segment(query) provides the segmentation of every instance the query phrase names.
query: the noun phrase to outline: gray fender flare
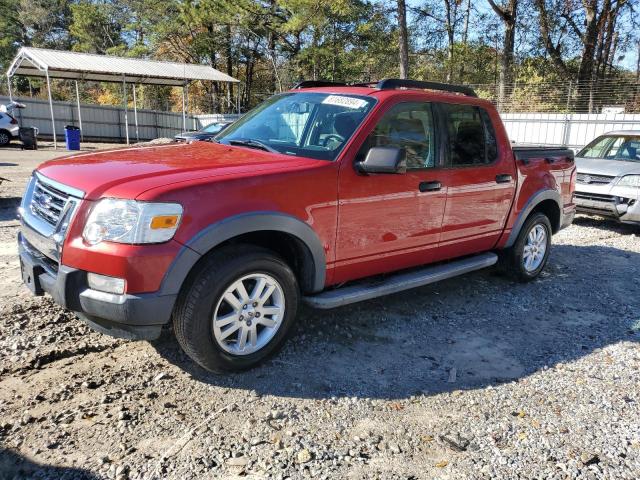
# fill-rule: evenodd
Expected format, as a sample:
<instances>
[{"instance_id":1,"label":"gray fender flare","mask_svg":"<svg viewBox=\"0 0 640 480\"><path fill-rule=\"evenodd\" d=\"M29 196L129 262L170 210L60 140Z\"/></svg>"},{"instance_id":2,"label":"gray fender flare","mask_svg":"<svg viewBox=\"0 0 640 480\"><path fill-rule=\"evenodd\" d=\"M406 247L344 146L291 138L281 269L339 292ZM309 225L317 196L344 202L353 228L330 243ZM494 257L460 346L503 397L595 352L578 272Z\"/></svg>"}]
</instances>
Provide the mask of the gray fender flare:
<instances>
[{"instance_id":1,"label":"gray fender flare","mask_svg":"<svg viewBox=\"0 0 640 480\"><path fill-rule=\"evenodd\" d=\"M308 224L293 216L276 212L252 212L237 215L212 224L202 230L181 249L166 273L161 286L162 294L178 294L186 277L200 258L218 245L228 240L243 234L262 231L276 231L289 234L301 241L308 248L314 263L313 291L319 291L324 288L326 269L326 260L322 244L316 233Z\"/></svg>"},{"instance_id":2,"label":"gray fender flare","mask_svg":"<svg viewBox=\"0 0 640 480\"><path fill-rule=\"evenodd\" d=\"M526 220L532 211L542 202L546 200L553 200L557 203L560 213L560 217L562 217L561 199L560 195L556 190L550 189L544 189L538 191L531 196L519 214L515 222L504 248L509 248L514 244Z\"/></svg>"}]
</instances>

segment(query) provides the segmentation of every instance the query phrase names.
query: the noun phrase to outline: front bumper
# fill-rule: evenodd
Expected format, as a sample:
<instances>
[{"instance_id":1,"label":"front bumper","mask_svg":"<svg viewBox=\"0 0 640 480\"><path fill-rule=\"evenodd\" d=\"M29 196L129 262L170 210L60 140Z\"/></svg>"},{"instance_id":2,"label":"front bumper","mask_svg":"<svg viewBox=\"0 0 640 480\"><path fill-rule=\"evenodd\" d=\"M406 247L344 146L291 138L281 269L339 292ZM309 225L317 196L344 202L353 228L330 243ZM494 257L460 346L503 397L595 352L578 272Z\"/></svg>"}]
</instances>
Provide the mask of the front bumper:
<instances>
[{"instance_id":1,"label":"front bumper","mask_svg":"<svg viewBox=\"0 0 640 480\"><path fill-rule=\"evenodd\" d=\"M23 282L36 295L49 294L57 304L76 313L91 327L103 333L122 338L139 339L154 339L159 337L162 327L169 322L177 295L163 295L155 293L117 295L94 290L88 287L86 272L54 262L30 243L20 232L18 238L20 260Z\"/></svg>"},{"instance_id":2,"label":"front bumper","mask_svg":"<svg viewBox=\"0 0 640 480\"><path fill-rule=\"evenodd\" d=\"M640 202L634 192L629 192L628 189L622 189L618 192L615 187L606 192L602 191L576 190L574 197L578 212L598 215L617 220L623 223L640 223Z\"/></svg>"}]
</instances>

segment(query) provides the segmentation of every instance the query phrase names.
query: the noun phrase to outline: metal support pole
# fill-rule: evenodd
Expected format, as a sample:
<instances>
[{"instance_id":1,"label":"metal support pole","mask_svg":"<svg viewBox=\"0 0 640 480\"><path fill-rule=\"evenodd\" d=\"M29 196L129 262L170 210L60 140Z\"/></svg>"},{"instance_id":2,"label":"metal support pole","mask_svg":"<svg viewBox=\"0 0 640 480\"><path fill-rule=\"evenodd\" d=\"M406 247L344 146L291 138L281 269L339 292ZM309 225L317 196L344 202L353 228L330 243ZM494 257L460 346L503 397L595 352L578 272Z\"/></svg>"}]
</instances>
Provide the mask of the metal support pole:
<instances>
[{"instance_id":1,"label":"metal support pole","mask_svg":"<svg viewBox=\"0 0 640 480\"><path fill-rule=\"evenodd\" d=\"M182 97L182 109L183 123L182 128L183 132L186 132L186 97L185 99L186 93L186 87L187 83L183 84Z\"/></svg>"},{"instance_id":2,"label":"metal support pole","mask_svg":"<svg viewBox=\"0 0 640 480\"><path fill-rule=\"evenodd\" d=\"M136 137L136 141L139 142L140 141L139 136L138 118L137 109L136 89L136 85L134 82L133 87L133 93L134 113L135 129Z\"/></svg>"},{"instance_id":3,"label":"metal support pole","mask_svg":"<svg viewBox=\"0 0 640 480\"><path fill-rule=\"evenodd\" d=\"M237 92L236 97L237 109L237 113L240 114L240 105L241 101L240 97L241 93L240 84L238 84Z\"/></svg>"},{"instance_id":4,"label":"metal support pole","mask_svg":"<svg viewBox=\"0 0 640 480\"><path fill-rule=\"evenodd\" d=\"M48 70L45 70L47 85L48 98L49 102L52 126L54 149L57 150L57 143L55 125L55 121L53 107L51 92L50 81Z\"/></svg>"},{"instance_id":5,"label":"metal support pole","mask_svg":"<svg viewBox=\"0 0 640 480\"><path fill-rule=\"evenodd\" d=\"M8 90L10 102L14 101L13 100L12 93L11 78L8 74L7 76Z\"/></svg>"},{"instance_id":6,"label":"metal support pole","mask_svg":"<svg viewBox=\"0 0 640 480\"><path fill-rule=\"evenodd\" d=\"M570 80L568 87L566 109L564 116L563 128L562 137L562 145L566 147L568 144L570 136L570 129L571 125L570 120L570 105L572 89L572 83Z\"/></svg>"},{"instance_id":7,"label":"metal support pole","mask_svg":"<svg viewBox=\"0 0 640 480\"><path fill-rule=\"evenodd\" d=\"M82 123L81 110L78 85L77 79L75 82L75 86L77 102L77 108L79 123L80 132L81 136L81 140L83 141L83 128Z\"/></svg>"},{"instance_id":8,"label":"metal support pole","mask_svg":"<svg viewBox=\"0 0 640 480\"><path fill-rule=\"evenodd\" d=\"M123 101L125 126L126 140L126 144L129 145L130 143L129 137L128 114L128 105L127 107L128 99L126 81L125 77L123 75Z\"/></svg>"}]
</instances>

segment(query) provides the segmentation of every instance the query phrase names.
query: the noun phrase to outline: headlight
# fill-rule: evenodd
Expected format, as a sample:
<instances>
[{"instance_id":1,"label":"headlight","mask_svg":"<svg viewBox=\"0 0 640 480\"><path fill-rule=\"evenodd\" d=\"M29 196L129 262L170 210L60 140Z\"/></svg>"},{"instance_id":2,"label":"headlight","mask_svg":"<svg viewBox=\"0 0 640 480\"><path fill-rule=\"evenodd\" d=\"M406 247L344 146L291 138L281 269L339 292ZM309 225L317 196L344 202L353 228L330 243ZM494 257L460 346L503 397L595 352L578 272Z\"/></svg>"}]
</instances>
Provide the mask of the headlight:
<instances>
[{"instance_id":1,"label":"headlight","mask_svg":"<svg viewBox=\"0 0 640 480\"><path fill-rule=\"evenodd\" d=\"M617 184L617 186L636 187L640 187L640 175L626 175L621 178Z\"/></svg>"},{"instance_id":2,"label":"headlight","mask_svg":"<svg viewBox=\"0 0 640 480\"><path fill-rule=\"evenodd\" d=\"M113 199L108 198L98 201L91 211L83 232L83 239L92 246L104 241L132 244L158 243L170 240L174 235L179 225L183 210L181 205L172 203L156 203L138 202L133 200Z\"/></svg>"}]
</instances>

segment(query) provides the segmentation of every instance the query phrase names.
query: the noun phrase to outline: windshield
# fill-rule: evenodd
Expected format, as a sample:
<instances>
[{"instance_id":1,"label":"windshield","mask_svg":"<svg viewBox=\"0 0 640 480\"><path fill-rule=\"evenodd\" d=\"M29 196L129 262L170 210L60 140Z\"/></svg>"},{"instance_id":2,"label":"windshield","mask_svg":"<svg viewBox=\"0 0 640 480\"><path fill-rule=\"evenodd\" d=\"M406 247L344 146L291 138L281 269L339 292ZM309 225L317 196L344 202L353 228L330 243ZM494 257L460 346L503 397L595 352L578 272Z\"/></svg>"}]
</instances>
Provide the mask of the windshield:
<instances>
[{"instance_id":1,"label":"windshield","mask_svg":"<svg viewBox=\"0 0 640 480\"><path fill-rule=\"evenodd\" d=\"M225 125L226 124L220 123L212 123L202 128L201 132L212 133L217 133L221 131Z\"/></svg>"},{"instance_id":2,"label":"windshield","mask_svg":"<svg viewBox=\"0 0 640 480\"><path fill-rule=\"evenodd\" d=\"M216 140L224 144L240 145L272 151L285 154L324 160L334 160L375 103L375 99L369 97L310 92L280 94L272 97L248 113L217 136Z\"/></svg>"},{"instance_id":3,"label":"windshield","mask_svg":"<svg viewBox=\"0 0 640 480\"><path fill-rule=\"evenodd\" d=\"M597 158L609 160L629 161L640 162L640 136L636 135L613 135L611 136L603 136L598 138L593 141L577 154L578 157L587 158Z\"/></svg>"}]
</instances>

